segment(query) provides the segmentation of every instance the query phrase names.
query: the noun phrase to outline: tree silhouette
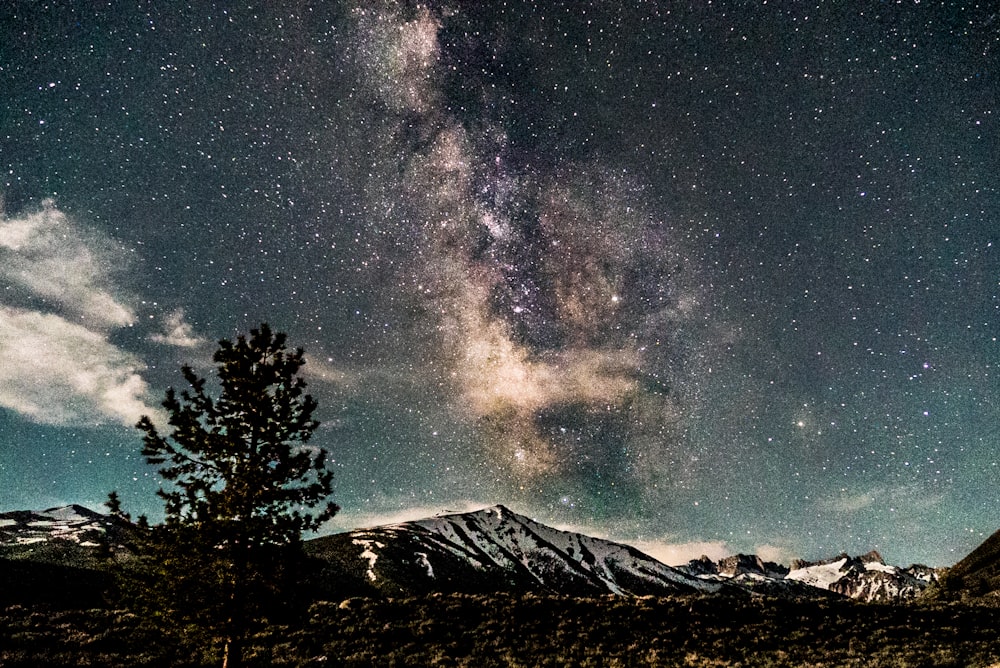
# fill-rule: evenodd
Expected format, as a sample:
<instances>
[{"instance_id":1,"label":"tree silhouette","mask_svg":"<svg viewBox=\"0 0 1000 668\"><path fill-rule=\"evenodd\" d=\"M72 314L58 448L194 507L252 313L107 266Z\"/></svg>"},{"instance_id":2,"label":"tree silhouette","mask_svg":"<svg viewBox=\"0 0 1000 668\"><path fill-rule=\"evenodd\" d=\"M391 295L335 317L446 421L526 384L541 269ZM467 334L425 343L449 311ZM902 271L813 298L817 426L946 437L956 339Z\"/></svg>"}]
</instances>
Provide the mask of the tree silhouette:
<instances>
[{"instance_id":1,"label":"tree silhouette","mask_svg":"<svg viewBox=\"0 0 1000 668\"><path fill-rule=\"evenodd\" d=\"M311 417L317 403L304 392L305 383L297 373L305 362L303 350L288 351L283 333L273 333L265 323L245 337L220 341L214 356L221 393L216 399L206 392L206 381L185 365L181 370L190 388L178 394L170 387L162 404L169 415L170 434L162 436L147 415L136 426L144 432L143 454L169 484L157 493L165 502L165 522L151 528L148 543L153 546L155 567L161 575L154 584L163 614L209 632L224 642L223 667L242 666L242 646L253 625L271 614L280 601L281 584L301 557L301 533L316 529L340 509L327 500L332 491L333 474L327 467L327 451L306 445L319 423Z\"/></svg>"}]
</instances>

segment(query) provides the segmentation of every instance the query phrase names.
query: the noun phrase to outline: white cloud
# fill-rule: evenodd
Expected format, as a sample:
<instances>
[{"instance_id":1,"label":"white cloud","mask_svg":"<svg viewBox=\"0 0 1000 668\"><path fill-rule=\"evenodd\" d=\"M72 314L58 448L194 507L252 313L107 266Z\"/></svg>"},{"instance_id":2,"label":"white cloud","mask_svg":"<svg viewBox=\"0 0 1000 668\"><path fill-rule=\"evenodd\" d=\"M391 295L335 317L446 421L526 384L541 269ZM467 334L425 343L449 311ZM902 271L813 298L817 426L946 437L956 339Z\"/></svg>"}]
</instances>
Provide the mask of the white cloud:
<instances>
[{"instance_id":1,"label":"white cloud","mask_svg":"<svg viewBox=\"0 0 1000 668\"><path fill-rule=\"evenodd\" d=\"M88 237L63 213L55 208L51 201L46 201L41 210L16 218L0 220L0 277L14 289L13 298L32 308L56 311L90 329L107 330L135 322L134 311L115 294L109 270L124 263L123 253L106 240L93 234Z\"/></svg>"},{"instance_id":2,"label":"white cloud","mask_svg":"<svg viewBox=\"0 0 1000 668\"><path fill-rule=\"evenodd\" d=\"M111 239L78 225L48 199L39 210L9 218L0 211L0 282L8 288L0 295L0 405L38 423L61 425L93 425L111 422L131 426L145 413L162 424L163 414L147 405L148 387L141 373L146 367L137 356L110 342L113 331L134 324L137 319L127 292L115 281L115 273L128 263L126 255ZM161 336L175 345L189 345L196 340L179 311L166 318L167 333Z\"/></svg>"},{"instance_id":3,"label":"white cloud","mask_svg":"<svg viewBox=\"0 0 1000 668\"><path fill-rule=\"evenodd\" d=\"M325 359L306 354L305 363L301 370L301 374L310 382L315 381L341 386L350 386L359 380L359 374L337 364L331 358Z\"/></svg>"},{"instance_id":4,"label":"white cloud","mask_svg":"<svg viewBox=\"0 0 1000 668\"><path fill-rule=\"evenodd\" d=\"M765 544L757 546L755 552L763 561L781 564L790 565L793 559L797 558L798 555L786 547Z\"/></svg>"},{"instance_id":5,"label":"white cloud","mask_svg":"<svg viewBox=\"0 0 1000 668\"><path fill-rule=\"evenodd\" d=\"M185 348L194 348L206 343L206 339L196 336L191 324L185 321L183 309L178 309L167 315L163 324L163 331L151 334L149 339L156 343Z\"/></svg>"},{"instance_id":6,"label":"white cloud","mask_svg":"<svg viewBox=\"0 0 1000 668\"><path fill-rule=\"evenodd\" d=\"M0 305L0 405L41 423L63 425L99 423L109 419L131 427L144 413L156 417L158 412L148 406L145 400L148 388L139 372L143 366L139 359L109 343L103 335L53 314L46 314Z\"/></svg>"}]
</instances>

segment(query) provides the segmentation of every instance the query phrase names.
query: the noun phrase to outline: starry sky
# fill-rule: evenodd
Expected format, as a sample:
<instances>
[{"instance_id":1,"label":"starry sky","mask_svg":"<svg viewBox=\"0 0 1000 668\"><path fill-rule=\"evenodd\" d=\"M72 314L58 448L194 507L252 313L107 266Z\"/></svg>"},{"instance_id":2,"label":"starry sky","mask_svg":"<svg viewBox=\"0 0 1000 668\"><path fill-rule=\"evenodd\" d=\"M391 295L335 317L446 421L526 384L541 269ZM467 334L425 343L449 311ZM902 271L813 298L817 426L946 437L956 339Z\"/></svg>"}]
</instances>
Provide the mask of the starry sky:
<instances>
[{"instance_id":1,"label":"starry sky","mask_svg":"<svg viewBox=\"0 0 1000 668\"><path fill-rule=\"evenodd\" d=\"M0 509L37 508L72 502L98 507L115 488L133 512L159 513L158 476L140 457L139 415L164 420L159 403L184 363L209 376L215 344L266 321L307 352L305 376L320 405L314 442L331 450L340 512L330 531L503 503L544 523L629 542L671 562L749 551L777 561L879 550L891 563L951 565L1000 527L1000 85L1000 15L991 2L520 2L89 2L12 0L0 14Z\"/></svg>"}]
</instances>

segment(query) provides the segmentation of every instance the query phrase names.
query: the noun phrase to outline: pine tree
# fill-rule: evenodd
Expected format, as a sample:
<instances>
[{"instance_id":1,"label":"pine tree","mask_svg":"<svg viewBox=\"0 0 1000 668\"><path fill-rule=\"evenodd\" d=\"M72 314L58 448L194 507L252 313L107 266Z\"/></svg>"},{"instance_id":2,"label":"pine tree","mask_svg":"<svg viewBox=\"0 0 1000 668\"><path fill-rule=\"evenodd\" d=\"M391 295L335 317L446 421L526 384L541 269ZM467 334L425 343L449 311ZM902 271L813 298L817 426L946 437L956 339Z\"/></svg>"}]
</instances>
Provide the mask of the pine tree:
<instances>
[{"instance_id":1,"label":"pine tree","mask_svg":"<svg viewBox=\"0 0 1000 668\"><path fill-rule=\"evenodd\" d=\"M131 519L130 514L126 513L123 508L120 497L116 491L111 491L108 496L108 500L105 504L108 509L110 516L130 523Z\"/></svg>"},{"instance_id":2,"label":"pine tree","mask_svg":"<svg viewBox=\"0 0 1000 668\"><path fill-rule=\"evenodd\" d=\"M154 583L161 599L162 613L195 628L208 630L223 642L224 668L241 666L244 640L251 629L280 603L281 582L292 576L301 556L301 533L316 529L340 509L327 500L332 491L332 472L327 468L328 452L307 445L318 424L312 417L317 402L304 392L305 384L298 372L305 362L303 350L288 351L284 336L263 324L247 337L221 341L214 357L221 394L215 399L206 391L206 381L185 365L181 371L190 388L178 394L170 387L162 404L169 415L170 434L162 436L147 415L136 426L144 432L143 454L169 484L157 492L165 503L165 521L149 529L148 543L161 576Z\"/></svg>"}]
</instances>

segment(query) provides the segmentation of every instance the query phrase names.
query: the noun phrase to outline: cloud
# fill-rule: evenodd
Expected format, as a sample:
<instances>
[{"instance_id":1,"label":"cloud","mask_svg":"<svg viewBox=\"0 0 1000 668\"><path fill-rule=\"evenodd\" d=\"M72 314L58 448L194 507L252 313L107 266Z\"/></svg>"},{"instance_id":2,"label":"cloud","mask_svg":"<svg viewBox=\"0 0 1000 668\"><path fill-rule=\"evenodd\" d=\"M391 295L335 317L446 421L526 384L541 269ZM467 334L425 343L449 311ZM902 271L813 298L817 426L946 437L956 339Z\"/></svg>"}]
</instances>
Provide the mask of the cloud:
<instances>
[{"instance_id":1,"label":"cloud","mask_svg":"<svg viewBox=\"0 0 1000 668\"><path fill-rule=\"evenodd\" d=\"M829 497L820 501L820 505L828 510L839 513L853 513L869 507L876 503L877 496L882 495L877 491L873 490L871 491L856 493L851 493L843 492L838 495Z\"/></svg>"},{"instance_id":2,"label":"cloud","mask_svg":"<svg viewBox=\"0 0 1000 668\"><path fill-rule=\"evenodd\" d=\"M68 217L56 208L51 200L46 200L41 210L17 218L0 220L0 277L13 288L12 297L24 306L35 310L56 311L90 329L107 330L135 322L135 313L113 290L109 269L123 264L124 254L107 240L94 235L88 237L70 221Z\"/></svg>"},{"instance_id":3,"label":"cloud","mask_svg":"<svg viewBox=\"0 0 1000 668\"><path fill-rule=\"evenodd\" d=\"M652 541L628 541L628 543L648 555L670 566L677 566L686 564L690 561L706 555L714 561L735 554L725 541L701 541L682 543L675 543Z\"/></svg>"},{"instance_id":4,"label":"cloud","mask_svg":"<svg viewBox=\"0 0 1000 668\"><path fill-rule=\"evenodd\" d=\"M336 364L332 358L323 359L307 354L304 359L305 363L299 374L311 382L315 381L340 386L347 386L356 383L358 379L358 374Z\"/></svg>"},{"instance_id":5,"label":"cloud","mask_svg":"<svg viewBox=\"0 0 1000 668\"><path fill-rule=\"evenodd\" d=\"M108 419L131 427L144 414L157 416L158 412L148 406L145 400L149 389L140 374L143 365L139 359L109 343L102 334L53 314L45 314L0 305L0 405L17 412L36 422L59 425L92 425Z\"/></svg>"},{"instance_id":6,"label":"cloud","mask_svg":"<svg viewBox=\"0 0 1000 668\"><path fill-rule=\"evenodd\" d=\"M871 508L877 512L890 512L922 510L934 507L941 503L944 497L941 493L933 492L922 486L914 484L895 486L877 486L861 492L850 492L844 489L838 494L823 497L816 502L821 511L846 514L851 514Z\"/></svg>"},{"instance_id":7,"label":"cloud","mask_svg":"<svg viewBox=\"0 0 1000 668\"><path fill-rule=\"evenodd\" d=\"M781 564L790 565L793 559L797 558L798 554L786 547L765 544L757 546L754 553L764 561Z\"/></svg>"},{"instance_id":8,"label":"cloud","mask_svg":"<svg viewBox=\"0 0 1000 668\"><path fill-rule=\"evenodd\" d=\"M344 510L337 514L325 527L326 532L340 532L396 524L434 517L434 515L472 512L490 507L490 503L465 500L452 500L441 506L409 506L405 508L365 512L361 510Z\"/></svg>"},{"instance_id":9,"label":"cloud","mask_svg":"<svg viewBox=\"0 0 1000 668\"><path fill-rule=\"evenodd\" d=\"M207 343L206 339L196 336L192 326L185 321L183 309L178 309L167 315L163 324L163 331L150 334L150 340L156 343L183 348L194 348Z\"/></svg>"},{"instance_id":10,"label":"cloud","mask_svg":"<svg viewBox=\"0 0 1000 668\"><path fill-rule=\"evenodd\" d=\"M141 373L146 367L138 357L110 342L113 331L134 324L137 318L125 291L115 282L113 270L126 264L127 257L110 239L79 226L47 199L39 210L14 217L0 216L0 279L9 287L0 298L0 405L36 422L57 425L92 425L110 422L131 426L144 414L162 420L161 412L147 405L148 387ZM167 318L168 331L162 339L183 346L196 340L178 312Z\"/></svg>"},{"instance_id":11,"label":"cloud","mask_svg":"<svg viewBox=\"0 0 1000 668\"><path fill-rule=\"evenodd\" d=\"M722 540L706 541L673 542L667 538L656 540L649 540L622 538L616 536L614 531L588 524L556 523L552 527L563 531L567 531L631 546L667 565L674 566L684 565L693 560L706 556L715 561L736 553L727 542Z\"/></svg>"}]
</instances>

